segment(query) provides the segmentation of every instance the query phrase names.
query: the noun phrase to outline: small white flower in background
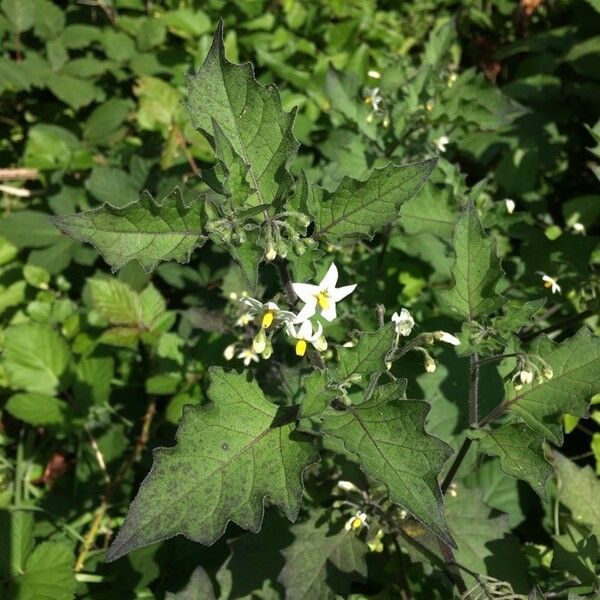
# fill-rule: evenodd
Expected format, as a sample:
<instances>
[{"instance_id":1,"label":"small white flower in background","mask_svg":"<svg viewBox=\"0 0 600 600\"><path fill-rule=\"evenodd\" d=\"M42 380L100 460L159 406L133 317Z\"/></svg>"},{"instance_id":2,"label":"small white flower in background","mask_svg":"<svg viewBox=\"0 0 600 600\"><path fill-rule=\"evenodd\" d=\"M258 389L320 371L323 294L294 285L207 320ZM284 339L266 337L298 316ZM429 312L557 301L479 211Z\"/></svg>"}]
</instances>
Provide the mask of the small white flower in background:
<instances>
[{"instance_id":1,"label":"small white flower in background","mask_svg":"<svg viewBox=\"0 0 600 600\"><path fill-rule=\"evenodd\" d=\"M460 345L460 340L454 336L447 332L443 331L436 331L433 335L436 340L456 346Z\"/></svg>"},{"instance_id":2,"label":"small white flower in background","mask_svg":"<svg viewBox=\"0 0 600 600\"><path fill-rule=\"evenodd\" d=\"M336 265L332 263L326 274L319 284L315 285L302 283L292 283L293 290L297 295L305 304L296 319L295 323L301 323L312 317L319 310L324 319L328 321L332 321L337 317L336 308L336 303L340 301L354 291L356 284L344 286L336 288L338 277L338 271Z\"/></svg>"},{"instance_id":3,"label":"small white flower in background","mask_svg":"<svg viewBox=\"0 0 600 600\"><path fill-rule=\"evenodd\" d=\"M224 358L229 361L233 359L237 345L236 343L232 343L226 347L223 353Z\"/></svg>"},{"instance_id":4,"label":"small white flower in background","mask_svg":"<svg viewBox=\"0 0 600 600\"><path fill-rule=\"evenodd\" d=\"M425 360L425 364L424 364L426 372L429 373L434 373L436 370L437 366L434 359L430 356L426 354Z\"/></svg>"},{"instance_id":5,"label":"small white flower in background","mask_svg":"<svg viewBox=\"0 0 600 600\"><path fill-rule=\"evenodd\" d=\"M558 283L558 280L542 272L538 272L542 277L544 284L544 288L551 289L552 293L561 293L561 288Z\"/></svg>"},{"instance_id":6,"label":"small white flower in background","mask_svg":"<svg viewBox=\"0 0 600 600\"><path fill-rule=\"evenodd\" d=\"M375 79L379 79L381 78L381 74L379 71L375 70L369 70L367 74L368 74L369 77Z\"/></svg>"},{"instance_id":7,"label":"small white flower in background","mask_svg":"<svg viewBox=\"0 0 600 600\"><path fill-rule=\"evenodd\" d=\"M553 372L552 368L547 365L546 365L543 370L543 375L545 378L549 380L553 378Z\"/></svg>"},{"instance_id":8,"label":"small white flower in background","mask_svg":"<svg viewBox=\"0 0 600 600\"><path fill-rule=\"evenodd\" d=\"M516 204L514 200L510 199L505 199L505 205L506 209L509 214L513 214L514 211L516 207Z\"/></svg>"},{"instance_id":9,"label":"small white flower in background","mask_svg":"<svg viewBox=\"0 0 600 600\"><path fill-rule=\"evenodd\" d=\"M250 312L245 312L239 316L235 323L236 326L245 327L252 321L254 317L253 316Z\"/></svg>"},{"instance_id":10,"label":"small white flower in background","mask_svg":"<svg viewBox=\"0 0 600 600\"><path fill-rule=\"evenodd\" d=\"M367 517L366 513L360 511L356 513L357 514L346 521L345 526L346 531L354 530L359 529L367 524Z\"/></svg>"},{"instance_id":11,"label":"small white flower in background","mask_svg":"<svg viewBox=\"0 0 600 600\"><path fill-rule=\"evenodd\" d=\"M391 320L394 324L395 330L398 335L409 336L415 324L415 322L413 318L408 310L403 307L398 315L397 311L392 314Z\"/></svg>"},{"instance_id":12,"label":"small white flower in background","mask_svg":"<svg viewBox=\"0 0 600 600\"><path fill-rule=\"evenodd\" d=\"M292 312L280 309L276 303L272 302L263 303L253 298L247 297L240 301L250 308L248 312L253 318L258 317L261 328L267 329L274 324L279 325L283 323L294 321L297 316Z\"/></svg>"},{"instance_id":13,"label":"small white flower in background","mask_svg":"<svg viewBox=\"0 0 600 600\"><path fill-rule=\"evenodd\" d=\"M343 480L339 480L336 485L341 489L348 492L357 491L358 489L352 482Z\"/></svg>"},{"instance_id":14,"label":"small white flower in background","mask_svg":"<svg viewBox=\"0 0 600 600\"><path fill-rule=\"evenodd\" d=\"M380 111L380 106L383 101L383 97L379 94L380 88L376 87L374 88L366 88L364 100L366 104L370 104L374 113Z\"/></svg>"},{"instance_id":15,"label":"small white flower in background","mask_svg":"<svg viewBox=\"0 0 600 600\"><path fill-rule=\"evenodd\" d=\"M571 228L574 234L578 234L585 235L586 233L585 227L582 223L578 222L576 222L571 225Z\"/></svg>"},{"instance_id":16,"label":"small white flower in background","mask_svg":"<svg viewBox=\"0 0 600 600\"><path fill-rule=\"evenodd\" d=\"M347 348L351 348L355 347L356 343L354 341L350 340L351 341L348 341L343 344L342 343L342 347Z\"/></svg>"},{"instance_id":17,"label":"small white flower in background","mask_svg":"<svg viewBox=\"0 0 600 600\"><path fill-rule=\"evenodd\" d=\"M241 351L237 356L237 358L243 360L244 366L249 366L250 362L259 362L259 358L258 354L254 352L250 347Z\"/></svg>"},{"instance_id":18,"label":"small white flower in background","mask_svg":"<svg viewBox=\"0 0 600 600\"><path fill-rule=\"evenodd\" d=\"M442 153L444 153L448 144L450 140L448 136L443 135L441 137L434 141L434 143L439 151Z\"/></svg>"},{"instance_id":19,"label":"small white flower in background","mask_svg":"<svg viewBox=\"0 0 600 600\"><path fill-rule=\"evenodd\" d=\"M303 356L306 352L308 343L312 344L316 349L322 352L327 349L327 343L325 339L322 335L323 331L322 325L319 322L315 331L313 331L311 320L304 321L297 330L293 324L288 322L286 326L288 334L293 338L297 340L295 346L296 355Z\"/></svg>"}]
</instances>

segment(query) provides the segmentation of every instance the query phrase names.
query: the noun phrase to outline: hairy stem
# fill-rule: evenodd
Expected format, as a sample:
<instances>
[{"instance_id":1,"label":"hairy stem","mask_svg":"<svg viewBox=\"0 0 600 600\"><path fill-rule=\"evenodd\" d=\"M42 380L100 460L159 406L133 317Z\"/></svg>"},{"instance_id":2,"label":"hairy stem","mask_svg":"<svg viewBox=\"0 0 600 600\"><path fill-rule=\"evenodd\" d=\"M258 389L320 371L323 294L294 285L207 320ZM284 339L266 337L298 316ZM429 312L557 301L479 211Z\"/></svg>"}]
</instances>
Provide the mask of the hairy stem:
<instances>
[{"instance_id":1,"label":"hairy stem","mask_svg":"<svg viewBox=\"0 0 600 600\"><path fill-rule=\"evenodd\" d=\"M470 423L472 427L478 427L478 400L479 378L479 364L478 362L479 358L477 353L473 353L470 357L470 380L469 405Z\"/></svg>"}]
</instances>

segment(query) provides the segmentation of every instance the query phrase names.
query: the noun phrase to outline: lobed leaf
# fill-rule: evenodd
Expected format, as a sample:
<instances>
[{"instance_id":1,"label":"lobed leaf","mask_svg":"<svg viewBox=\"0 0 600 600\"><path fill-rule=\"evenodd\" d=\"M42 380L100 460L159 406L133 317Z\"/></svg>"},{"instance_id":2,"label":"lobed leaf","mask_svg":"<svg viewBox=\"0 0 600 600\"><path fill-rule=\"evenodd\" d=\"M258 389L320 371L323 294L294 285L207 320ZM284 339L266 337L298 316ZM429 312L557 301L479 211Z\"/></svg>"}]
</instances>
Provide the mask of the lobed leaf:
<instances>
[{"instance_id":1,"label":"lobed leaf","mask_svg":"<svg viewBox=\"0 0 600 600\"><path fill-rule=\"evenodd\" d=\"M436 158L425 161L401 166L391 164L373 171L367 180L361 181L345 177L334 192L324 191L319 204L314 207L315 218L315 237L335 240L347 237L371 237L380 228L398 218L400 205L414 197L426 182L436 164Z\"/></svg>"},{"instance_id":2,"label":"lobed leaf","mask_svg":"<svg viewBox=\"0 0 600 600\"><path fill-rule=\"evenodd\" d=\"M388 487L391 500L406 509L420 522L450 545L455 545L445 520L443 501L438 478L447 460L452 454L452 449L444 442L426 432L424 424L430 407L426 402L418 400L408 400L404 398L404 384L392 383L376 389L371 398L360 404L351 406L346 411L326 411L321 418L323 433L342 440L347 450L356 454L365 473Z\"/></svg>"},{"instance_id":3,"label":"lobed leaf","mask_svg":"<svg viewBox=\"0 0 600 600\"><path fill-rule=\"evenodd\" d=\"M539 355L549 365L553 372L553 378L537 380L517 392L512 385L507 385L507 394L509 411L516 415L531 427L556 444L561 445L563 440L561 417L565 413L586 418L588 414L589 401L600 385L600 338L593 336L587 328L582 328L575 336L557 345L545 336L541 336L531 347L530 351Z\"/></svg>"},{"instance_id":4,"label":"lobed leaf","mask_svg":"<svg viewBox=\"0 0 600 600\"><path fill-rule=\"evenodd\" d=\"M248 182L256 192L259 204L270 204L284 196L293 181L287 170L287 166L296 154L298 144L293 135L294 111L288 113L283 110L277 89L273 86L264 87L257 82L250 64L236 65L226 60L223 41L223 23L219 22L210 50L204 63L197 73L188 77L188 96L184 103L194 126L215 141L219 135L216 125L248 168Z\"/></svg>"},{"instance_id":5,"label":"lobed leaf","mask_svg":"<svg viewBox=\"0 0 600 600\"><path fill-rule=\"evenodd\" d=\"M486 236L474 206L471 202L465 209L454 230L453 243L456 258L451 270L454 281L450 289L439 293L440 300L463 318L469 321L489 314L501 306L504 298L495 291L502 278L503 273L493 240Z\"/></svg>"},{"instance_id":6,"label":"lobed leaf","mask_svg":"<svg viewBox=\"0 0 600 600\"><path fill-rule=\"evenodd\" d=\"M51 221L66 234L81 241L93 244L113 270L117 270L132 260L137 260L147 272L152 271L159 262L170 260L185 263L189 261L192 251L204 242L203 228L202 205L198 200L187 207L177 187L161 203L154 201L148 192L144 192L139 201L120 208L105 204L98 208L72 215L52 217Z\"/></svg>"},{"instance_id":7,"label":"lobed leaf","mask_svg":"<svg viewBox=\"0 0 600 600\"><path fill-rule=\"evenodd\" d=\"M548 480L555 474L551 463L546 458L543 447L544 436L538 432L531 429L525 424L519 423L517 424L506 424L492 430L473 430L466 433L470 438L479 440L479 449L489 455L499 457L502 470L508 475L528 482L543 499L547 498L546 488Z\"/></svg>"},{"instance_id":8,"label":"lobed leaf","mask_svg":"<svg viewBox=\"0 0 600 600\"><path fill-rule=\"evenodd\" d=\"M154 463L131 506L123 526L109 549L107 559L112 561L137 548L181 534L195 541L210 545L222 535L228 522L232 521L241 527L256 532L261 526L266 498L281 509L290 520L295 520L299 510L303 487L302 480L303 469L318 459L318 454L310 443L294 433L293 423L280 423L277 405L267 401L257 383L241 374L212 367L208 394L212 404L186 407L177 432L177 446L170 448L160 448L154 451Z\"/></svg>"}]
</instances>

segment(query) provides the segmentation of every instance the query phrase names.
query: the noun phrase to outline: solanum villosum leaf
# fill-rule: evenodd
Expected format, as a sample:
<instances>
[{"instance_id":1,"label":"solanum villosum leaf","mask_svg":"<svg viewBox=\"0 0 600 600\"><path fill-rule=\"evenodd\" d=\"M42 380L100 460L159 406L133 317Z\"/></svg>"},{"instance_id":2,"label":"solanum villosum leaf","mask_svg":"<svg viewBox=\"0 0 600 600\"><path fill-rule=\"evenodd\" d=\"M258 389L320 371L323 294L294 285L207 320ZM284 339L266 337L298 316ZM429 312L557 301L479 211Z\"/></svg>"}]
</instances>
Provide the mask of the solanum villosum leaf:
<instances>
[{"instance_id":1,"label":"solanum villosum leaf","mask_svg":"<svg viewBox=\"0 0 600 600\"><path fill-rule=\"evenodd\" d=\"M343 520L338 518L336 522L332 522L322 512L311 515L308 521L294 525L291 530L295 537L294 542L282 552L285 558L285 565L279 576L279 580L286 589L285 600L327 600L337 593L345 595L349 592L351 581L365 579L367 572L366 559L367 547L354 530L348 531L343 527Z\"/></svg>"},{"instance_id":2,"label":"solanum villosum leaf","mask_svg":"<svg viewBox=\"0 0 600 600\"><path fill-rule=\"evenodd\" d=\"M152 469L142 484L119 533L108 552L108 560L114 560L134 549L181 534L195 541L210 545L222 535L228 522L232 521L244 528L255 532L260 529L266 499L281 509L291 521L296 519L303 491L302 476L303 470L318 459L318 454L310 442L295 434L293 423L280 423L277 406L267 400L256 382L241 374L212 367L210 371L211 382L208 392L212 404L187 407L177 432L177 446L170 448L160 448L155 451Z\"/></svg>"},{"instance_id":3,"label":"solanum villosum leaf","mask_svg":"<svg viewBox=\"0 0 600 600\"><path fill-rule=\"evenodd\" d=\"M202 205L198 200L186 207L178 187L161 202L154 201L148 192L143 193L139 201L118 209L107 204L91 210L72 215L52 217L52 222L65 233L81 241L93 244L114 271L133 260L137 260L148 273L161 261L174 260L181 263L188 263L192 251L204 242L203 227Z\"/></svg>"},{"instance_id":4,"label":"solanum villosum leaf","mask_svg":"<svg viewBox=\"0 0 600 600\"><path fill-rule=\"evenodd\" d=\"M348 237L370 237L384 225L398 218L399 207L418 193L429 177L436 164L436 158L425 161L401 166L391 164L373 171L367 180L361 181L345 177L334 192L324 192L318 206L314 207L316 217L315 224L315 237L333 240Z\"/></svg>"},{"instance_id":5,"label":"solanum villosum leaf","mask_svg":"<svg viewBox=\"0 0 600 600\"><path fill-rule=\"evenodd\" d=\"M547 496L546 489L548 479L554 475L554 470L551 463L546 458L543 447L544 436L538 432L531 429L523 423L510 423L491 430L476 429L466 433L470 438L479 440L479 449L487 454L499 457L502 470L508 475L528 482L541 497L545 500Z\"/></svg>"},{"instance_id":6,"label":"solanum villosum leaf","mask_svg":"<svg viewBox=\"0 0 600 600\"><path fill-rule=\"evenodd\" d=\"M283 197L293 181L286 167L295 155L298 145L292 131L295 111L288 113L283 110L277 89L273 86L265 87L256 82L251 64L236 65L226 60L223 41L223 23L219 22L208 56L199 71L188 78L188 94L185 104L194 127L216 141L219 134L215 129L215 123L238 155L248 167L248 182L256 192L259 204L270 204Z\"/></svg>"},{"instance_id":7,"label":"solanum villosum leaf","mask_svg":"<svg viewBox=\"0 0 600 600\"><path fill-rule=\"evenodd\" d=\"M377 388L369 399L360 404L350 406L346 410L325 412L322 416L322 429L325 434L342 440L347 450L356 454L365 473L388 487L391 500L404 508L429 529L449 544L455 545L445 520L442 496L438 481L439 475L452 452L450 446L426 432L424 426L429 407L425 401L404 399L404 383L392 383Z\"/></svg>"},{"instance_id":8,"label":"solanum villosum leaf","mask_svg":"<svg viewBox=\"0 0 600 600\"><path fill-rule=\"evenodd\" d=\"M530 348L530 352L538 355L545 361L552 371L552 379L538 378L518 391L511 384L507 384L507 403L509 411L524 421L532 428L554 443L561 445L563 440L562 419L563 414L585 417L588 413L589 401L600 385L600 338L593 336L587 328L583 328L573 337L559 344L553 342L545 336L540 336Z\"/></svg>"},{"instance_id":9,"label":"solanum villosum leaf","mask_svg":"<svg viewBox=\"0 0 600 600\"><path fill-rule=\"evenodd\" d=\"M486 236L483 229L475 208L473 204L469 202L458 222L454 232L453 245L456 258L451 270L454 279L453 286L448 290L439 293L440 300L463 318L470 321L489 314L498 308L503 302L502 296L495 291L503 276L499 258L497 256L494 241Z\"/></svg>"}]
</instances>

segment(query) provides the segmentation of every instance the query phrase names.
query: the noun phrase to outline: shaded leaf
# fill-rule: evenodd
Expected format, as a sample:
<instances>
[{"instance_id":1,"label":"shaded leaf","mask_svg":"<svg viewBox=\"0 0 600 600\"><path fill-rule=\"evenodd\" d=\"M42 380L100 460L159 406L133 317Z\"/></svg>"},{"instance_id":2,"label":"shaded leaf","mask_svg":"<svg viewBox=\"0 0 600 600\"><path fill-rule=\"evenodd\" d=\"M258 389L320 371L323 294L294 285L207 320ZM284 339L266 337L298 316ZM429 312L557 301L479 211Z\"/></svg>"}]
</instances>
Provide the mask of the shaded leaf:
<instances>
[{"instance_id":1,"label":"shaded leaf","mask_svg":"<svg viewBox=\"0 0 600 600\"><path fill-rule=\"evenodd\" d=\"M360 404L351 406L346 410L325 412L322 417L322 428L325 434L341 439L348 450L358 455L362 469L371 477L383 483L388 487L391 500L404 508L429 529L449 544L454 544L444 516L443 501L438 479L445 463L452 454L450 446L427 433L424 426L429 407L426 402L418 400L405 400L404 395L404 385L393 383L377 388L370 399Z\"/></svg>"},{"instance_id":2,"label":"shaded leaf","mask_svg":"<svg viewBox=\"0 0 600 600\"><path fill-rule=\"evenodd\" d=\"M255 532L260 529L266 497L292 520L296 519L302 494L302 473L306 466L317 460L318 455L310 443L293 433L292 423L278 424L278 407L266 399L255 381L247 379L245 375L212 368L208 395L212 404L186 408L178 429L176 447L155 449L153 467L141 486L124 523L108 553L108 560L114 560L134 549L180 534L205 544L211 544L222 535L228 522L232 521L244 528Z\"/></svg>"}]
</instances>

